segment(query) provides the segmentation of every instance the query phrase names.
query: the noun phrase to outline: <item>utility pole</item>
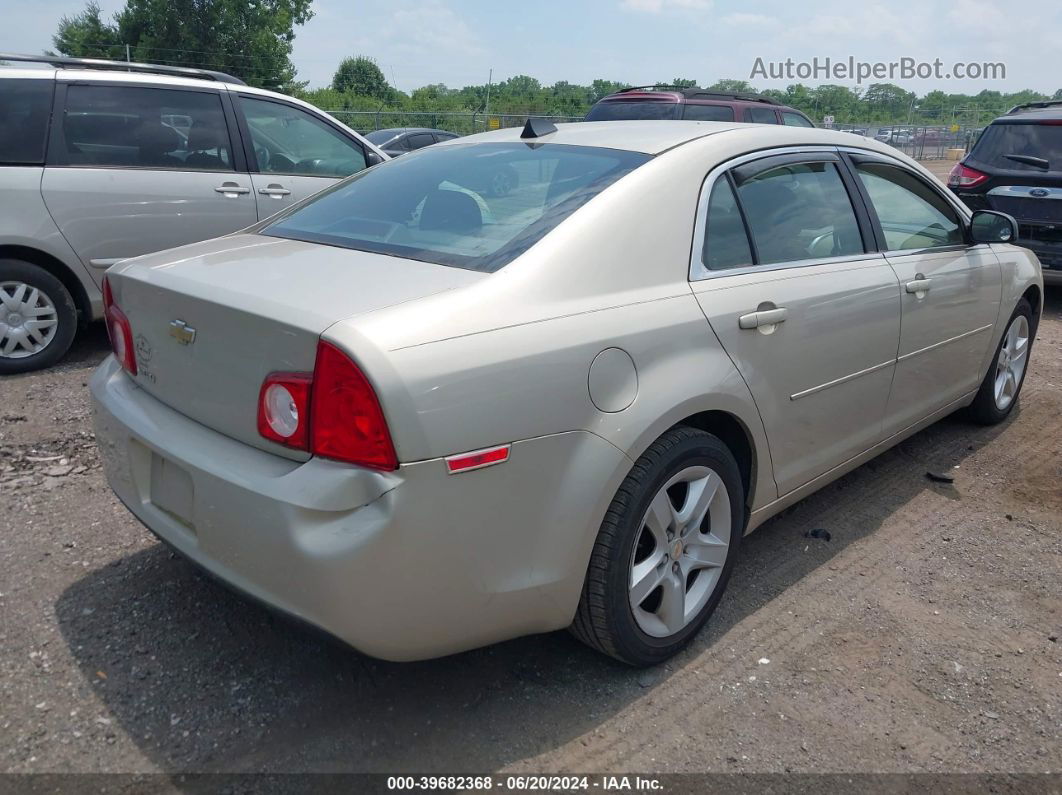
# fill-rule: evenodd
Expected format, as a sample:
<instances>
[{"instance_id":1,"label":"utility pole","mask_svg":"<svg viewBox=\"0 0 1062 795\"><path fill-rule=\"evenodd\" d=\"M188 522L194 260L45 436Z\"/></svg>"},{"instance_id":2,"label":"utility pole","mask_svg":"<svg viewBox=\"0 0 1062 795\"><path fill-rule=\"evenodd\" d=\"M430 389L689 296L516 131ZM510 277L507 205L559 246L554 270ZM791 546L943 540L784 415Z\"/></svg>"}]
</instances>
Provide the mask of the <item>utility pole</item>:
<instances>
[{"instance_id":1,"label":"utility pole","mask_svg":"<svg viewBox=\"0 0 1062 795\"><path fill-rule=\"evenodd\" d=\"M125 44L126 59L127 63L130 63L131 61L130 51L130 47L128 43Z\"/></svg>"},{"instance_id":2,"label":"utility pole","mask_svg":"<svg viewBox=\"0 0 1062 795\"><path fill-rule=\"evenodd\" d=\"M489 73L487 91L485 109L485 116L489 116L489 106L491 89L492 79L492 68L490 68Z\"/></svg>"}]
</instances>

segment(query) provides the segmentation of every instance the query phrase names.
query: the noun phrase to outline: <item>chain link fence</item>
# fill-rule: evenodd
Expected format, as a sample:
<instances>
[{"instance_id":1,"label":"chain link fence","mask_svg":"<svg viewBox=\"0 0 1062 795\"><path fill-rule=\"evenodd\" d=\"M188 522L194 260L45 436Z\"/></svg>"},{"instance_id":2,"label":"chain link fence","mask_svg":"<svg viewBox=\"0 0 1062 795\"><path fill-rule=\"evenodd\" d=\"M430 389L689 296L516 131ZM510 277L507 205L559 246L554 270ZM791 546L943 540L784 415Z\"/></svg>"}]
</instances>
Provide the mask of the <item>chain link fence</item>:
<instances>
[{"instance_id":1,"label":"chain link fence","mask_svg":"<svg viewBox=\"0 0 1062 795\"><path fill-rule=\"evenodd\" d=\"M417 127L444 130L461 135L467 135L495 129L522 126L529 117L527 114L488 114L481 112L428 112L327 110L326 112L338 119L348 126L363 134L376 130L407 127ZM558 123L582 121L582 116L530 116Z\"/></svg>"},{"instance_id":2,"label":"chain link fence","mask_svg":"<svg viewBox=\"0 0 1062 795\"><path fill-rule=\"evenodd\" d=\"M963 125L895 125L835 123L820 127L850 132L887 143L914 158L920 160L949 159L958 160L970 150L983 128ZM522 126L529 117L527 114L488 114L481 112L448 112L362 111L328 110L327 112L362 134L376 130L407 127L417 127L444 130L461 135L468 135L494 129ZM582 116L544 116L530 116L556 122L581 122Z\"/></svg>"}]
</instances>

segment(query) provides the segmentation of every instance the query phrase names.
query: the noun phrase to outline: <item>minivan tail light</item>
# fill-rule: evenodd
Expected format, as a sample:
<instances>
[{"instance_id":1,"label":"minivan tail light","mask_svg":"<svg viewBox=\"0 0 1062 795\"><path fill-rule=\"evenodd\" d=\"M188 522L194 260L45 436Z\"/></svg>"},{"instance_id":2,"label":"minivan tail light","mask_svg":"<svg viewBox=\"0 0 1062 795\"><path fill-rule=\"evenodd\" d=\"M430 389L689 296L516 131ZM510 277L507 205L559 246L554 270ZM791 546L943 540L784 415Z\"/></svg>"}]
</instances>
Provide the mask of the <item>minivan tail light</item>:
<instances>
[{"instance_id":1,"label":"minivan tail light","mask_svg":"<svg viewBox=\"0 0 1062 795\"><path fill-rule=\"evenodd\" d=\"M312 375L307 373L271 373L261 385L258 407L257 425L260 435L269 440L296 449L309 450L310 402Z\"/></svg>"},{"instance_id":2,"label":"minivan tail light","mask_svg":"<svg viewBox=\"0 0 1062 795\"><path fill-rule=\"evenodd\" d=\"M385 417L374 389L360 368L340 349L322 340L318 345L310 402L310 445L312 454L380 470L394 470L399 466Z\"/></svg>"},{"instance_id":3,"label":"minivan tail light","mask_svg":"<svg viewBox=\"0 0 1062 795\"><path fill-rule=\"evenodd\" d=\"M948 181L948 185L952 187L962 187L966 188L975 186L988 179L988 175L965 166L960 163L956 163L949 174Z\"/></svg>"},{"instance_id":4,"label":"minivan tail light","mask_svg":"<svg viewBox=\"0 0 1062 795\"><path fill-rule=\"evenodd\" d=\"M129 374L136 375L138 371L131 325L127 317L114 300L111 286L109 281L105 275L103 283L104 314L108 336L116 359Z\"/></svg>"}]
</instances>

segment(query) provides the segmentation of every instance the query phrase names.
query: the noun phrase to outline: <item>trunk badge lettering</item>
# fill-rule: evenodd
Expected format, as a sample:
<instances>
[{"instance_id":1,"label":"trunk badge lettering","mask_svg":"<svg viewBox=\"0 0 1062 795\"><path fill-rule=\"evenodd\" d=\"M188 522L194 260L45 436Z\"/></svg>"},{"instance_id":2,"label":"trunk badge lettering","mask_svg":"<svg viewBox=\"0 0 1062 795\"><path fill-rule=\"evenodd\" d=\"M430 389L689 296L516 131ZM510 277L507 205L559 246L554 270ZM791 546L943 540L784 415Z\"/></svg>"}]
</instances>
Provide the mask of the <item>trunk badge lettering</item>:
<instances>
[{"instance_id":1,"label":"trunk badge lettering","mask_svg":"<svg viewBox=\"0 0 1062 795\"><path fill-rule=\"evenodd\" d=\"M196 330L179 318L170 322L170 326L169 335L175 339L182 345L190 345L194 343L196 334Z\"/></svg>"}]
</instances>

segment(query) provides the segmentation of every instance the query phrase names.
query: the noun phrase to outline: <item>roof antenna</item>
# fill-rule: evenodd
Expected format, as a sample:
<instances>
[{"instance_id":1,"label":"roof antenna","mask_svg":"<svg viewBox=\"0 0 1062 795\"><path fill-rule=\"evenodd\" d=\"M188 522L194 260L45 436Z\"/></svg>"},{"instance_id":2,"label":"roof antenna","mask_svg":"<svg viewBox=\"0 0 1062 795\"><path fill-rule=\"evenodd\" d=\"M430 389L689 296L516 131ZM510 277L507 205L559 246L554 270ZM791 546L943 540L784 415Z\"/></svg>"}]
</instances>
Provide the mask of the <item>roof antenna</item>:
<instances>
[{"instance_id":1,"label":"roof antenna","mask_svg":"<svg viewBox=\"0 0 1062 795\"><path fill-rule=\"evenodd\" d=\"M528 117L520 136L522 139L531 138L538 138L556 132L557 128L553 123L543 118Z\"/></svg>"}]
</instances>

